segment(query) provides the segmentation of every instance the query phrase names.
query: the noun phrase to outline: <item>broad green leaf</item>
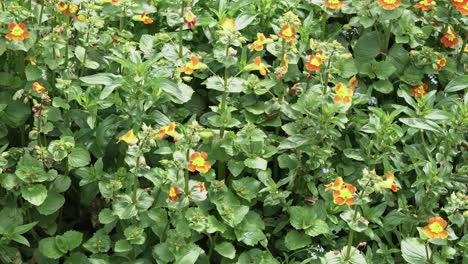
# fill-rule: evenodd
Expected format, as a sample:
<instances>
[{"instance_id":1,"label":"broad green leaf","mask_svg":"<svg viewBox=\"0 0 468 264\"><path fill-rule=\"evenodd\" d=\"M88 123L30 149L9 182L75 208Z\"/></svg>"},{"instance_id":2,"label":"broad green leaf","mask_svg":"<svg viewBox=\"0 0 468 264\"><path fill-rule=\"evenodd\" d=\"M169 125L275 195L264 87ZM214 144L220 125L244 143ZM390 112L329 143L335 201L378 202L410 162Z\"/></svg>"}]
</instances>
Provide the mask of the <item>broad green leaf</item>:
<instances>
[{"instance_id":1,"label":"broad green leaf","mask_svg":"<svg viewBox=\"0 0 468 264\"><path fill-rule=\"evenodd\" d=\"M47 191L46 187L40 184L36 184L34 185L26 186L21 188L21 193L23 198L32 204L36 206L40 205L44 202L47 197Z\"/></svg>"},{"instance_id":2,"label":"broad green leaf","mask_svg":"<svg viewBox=\"0 0 468 264\"><path fill-rule=\"evenodd\" d=\"M256 17L256 15L250 16L252 15L242 15L238 17L237 18L235 21L235 27L237 30L241 30L243 29L253 22Z\"/></svg>"},{"instance_id":3,"label":"broad green leaf","mask_svg":"<svg viewBox=\"0 0 468 264\"><path fill-rule=\"evenodd\" d=\"M468 88L468 75L464 75L459 77L458 77L450 81L445 88L444 92L455 92L466 89Z\"/></svg>"},{"instance_id":4,"label":"broad green leaf","mask_svg":"<svg viewBox=\"0 0 468 264\"><path fill-rule=\"evenodd\" d=\"M64 255L64 253L59 250L56 245L54 237L51 237L43 239L39 242L39 251L45 256L52 259L58 259Z\"/></svg>"},{"instance_id":5,"label":"broad green leaf","mask_svg":"<svg viewBox=\"0 0 468 264\"><path fill-rule=\"evenodd\" d=\"M266 170L267 168L268 161L262 158L258 157L254 158L249 158L244 161L244 165L249 168L255 169Z\"/></svg>"},{"instance_id":6,"label":"broad green leaf","mask_svg":"<svg viewBox=\"0 0 468 264\"><path fill-rule=\"evenodd\" d=\"M43 215L50 215L54 213L60 209L64 204L65 202L65 198L61 195L57 193L53 192L49 192L46 199L45 200L41 205L37 207L37 210Z\"/></svg>"},{"instance_id":7,"label":"broad green leaf","mask_svg":"<svg viewBox=\"0 0 468 264\"><path fill-rule=\"evenodd\" d=\"M432 255L431 249L430 248L425 246L423 242L420 239L416 238L405 238L401 243L401 250L403 258L409 263L412 264L426 264L427 262L427 255Z\"/></svg>"},{"instance_id":8,"label":"broad green leaf","mask_svg":"<svg viewBox=\"0 0 468 264\"><path fill-rule=\"evenodd\" d=\"M75 148L74 148L68 156L68 162L71 168L77 168L87 166L90 162L90 156L89 152L86 149L79 147Z\"/></svg>"},{"instance_id":9,"label":"broad green leaf","mask_svg":"<svg viewBox=\"0 0 468 264\"><path fill-rule=\"evenodd\" d=\"M236 251L234 247L231 243L227 242L223 242L221 243L216 245L214 249L217 252L222 256L230 259L234 259L235 255L236 255Z\"/></svg>"},{"instance_id":10,"label":"broad green leaf","mask_svg":"<svg viewBox=\"0 0 468 264\"><path fill-rule=\"evenodd\" d=\"M127 252L133 249L132 245L126 240L121 239L116 242L114 247L114 251L118 253Z\"/></svg>"},{"instance_id":11,"label":"broad green leaf","mask_svg":"<svg viewBox=\"0 0 468 264\"><path fill-rule=\"evenodd\" d=\"M259 189L260 189L260 182L257 180L253 178L249 177L245 177L238 180L236 180L232 181L232 186L233 188L239 196L249 201L249 202L256 197L257 197Z\"/></svg>"},{"instance_id":12,"label":"broad green leaf","mask_svg":"<svg viewBox=\"0 0 468 264\"><path fill-rule=\"evenodd\" d=\"M353 46L354 56L357 68L361 68L361 65L372 60L380 53L380 49L378 41L376 41L379 37L377 32L369 32L362 35L357 41L354 47Z\"/></svg>"},{"instance_id":13,"label":"broad green leaf","mask_svg":"<svg viewBox=\"0 0 468 264\"><path fill-rule=\"evenodd\" d=\"M290 250L296 250L304 247L310 244L311 242L311 238L307 235L301 232L301 233L295 230L290 230L287 234L285 238L285 246Z\"/></svg>"},{"instance_id":14,"label":"broad green leaf","mask_svg":"<svg viewBox=\"0 0 468 264\"><path fill-rule=\"evenodd\" d=\"M372 85L374 89L384 94L388 94L392 92L393 92L393 86L391 82L387 80L380 80L378 81L373 83Z\"/></svg>"},{"instance_id":15,"label":"broad green leaf","mask_svg":"<svg viewBox=\"0 0 468 264\"><path fill-rule=\"evenodd\" d=\"M425 120L418 118L400 118L399 120L403 123L411 127L420 129L424 130L435 131L433 132L438 132L440 131L440 127L435 123L429 120Z\"/></svg>"},{"instance_id":16,"label":"broad green leaf","mask_svg":"<svg viewBox=\"0 0 468 264\"><path fill-rule=\"evenodd\" d=\"M162 79L161 81L160 79L160 89L165 92L171 96L171 100L175 103L180 104L188 102L191 98L193 93L194 93L193 89L189 86L183 83L181 83L177 84L171 81L166 79Z\"/></svg>"}]
</instances>

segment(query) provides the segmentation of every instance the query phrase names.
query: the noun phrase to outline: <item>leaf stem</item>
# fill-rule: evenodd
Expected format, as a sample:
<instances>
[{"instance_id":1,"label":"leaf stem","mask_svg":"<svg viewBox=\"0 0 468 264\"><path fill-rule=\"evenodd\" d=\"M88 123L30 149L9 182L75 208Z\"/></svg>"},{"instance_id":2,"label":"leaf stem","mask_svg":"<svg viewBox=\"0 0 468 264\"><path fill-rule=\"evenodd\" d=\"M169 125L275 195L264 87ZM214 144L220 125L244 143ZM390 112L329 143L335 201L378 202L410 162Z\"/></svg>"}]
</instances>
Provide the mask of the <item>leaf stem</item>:
<instances>
[{"instance_id":1,"label":"leaf stem","mask_svg":"<svg viewBox=\"0 0 468 264\"><path fill-rule=\"evenodd\" d=\"M179 52L179 57L182 58L183 56L183 31L184 23L182 20L182 22L179 28L179 49L178 54ZM180 14L180 16L183 20L184 15L185 4L185 0L182 0Z\"/></svg>"}]
</instances>

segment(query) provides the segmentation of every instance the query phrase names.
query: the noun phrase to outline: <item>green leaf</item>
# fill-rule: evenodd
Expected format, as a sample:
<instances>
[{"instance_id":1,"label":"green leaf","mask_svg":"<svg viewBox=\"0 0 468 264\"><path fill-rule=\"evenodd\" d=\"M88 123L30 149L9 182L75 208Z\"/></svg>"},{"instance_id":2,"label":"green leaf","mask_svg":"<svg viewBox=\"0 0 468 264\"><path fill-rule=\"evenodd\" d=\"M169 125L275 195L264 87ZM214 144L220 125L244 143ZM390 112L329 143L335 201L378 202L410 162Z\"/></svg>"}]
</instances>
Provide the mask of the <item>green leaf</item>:
<instances>
[{"instance_id":1,"label":"green leaf","mask_svg":"<svg viewBox=\"0 0 468 264\"><path fill-rule=\"evenodd\" d=\"M392 92L393 92L393 86L391 82L387 80L380 80L378 81L373 83L372 85L374 89L384 94L388 94Z\"/></svg>"},{"instance_id":2,"label":"green leaf","mask_svg":"<svg viewBox=\"0 0 468 264\"><path fill-rule=\"evenodd\" d=\"M203 84L205 84L208 90L209 89L220 91L224 91L224 79L219 76L212 76L208 78L207 78Z\"/></svg>"},{"instance_id":3,"label":"green leaf","mask_svg":"<svg viewBox=\"0 0 468 264\"><path fill-rule=\"evenodd\" d=\"M234 259L236 254L236 252L235 248L231 243L227 242L223 242L221 243L216 245L214 249L217 252L222 256L230 259Z\"/></svg>"},{"instance_id":4,"label":"green leaf","mask_svg":"<svg viewBox=\"0 0 468 264\"><path fill-rule=\"evenodd\" d=\"M53 192L49 192L46 199L44 201L41 205L37 207L37 209L41 215L50 215L54 213L60 209L64 204L65 202L65 198L61 195L57 193Z\"/></svg>"},{"instance_id":5,"label":"green leaf","mask_svg":"<svg viewBox=\"0 0 468 264\"><path fill-rule=\"evenodd\" d=\"M91 252L96 254L99 253L104 253L108 251L111 247L111 240L109 236L98 231L93 236L93 237L83 244L83 247L90 251Z\"/></svg>"},{"instance_id":6,"label":"green leaf","mask_svg":"<svg viewBox=\"0 0 468 264\"><path fill-rule=\"evenodd\" d=\"M244 161L244 165L249 168L255 169L266 170L267 168L268 161L262 158L258 157L254 158L249 158Z\"/></svg>"},{"instance_id":7,"label":"green leaf","mask_svg":"<svg viewBox=\"0 0 468 264\"><path fill-rule=\"evenodd\" d=\"M244 163L242 161L238 161L231 159L228 162L228 168L230 173L235 177L239 176L242 172L245 167Z\"/></svg>"},{"instance_id":8,"label":"green leaf","mask_svg":"<svg viewBox=\"0 0 468 264\"><path fill-rule=\"evenodd\" d=\"M464 75L459 77L458 77L449 82L445 88L444 92L455 92L466 89L468 88L468 75Z\"/></svg>"},{"instance_id":9,"label":"green leaf","mask_svg":"<svg viewBox=\"0 0 468 264\"><path fill-rule=\"evenodd\" d=\"M288 211L290 216L290 222L293 227L297 229L306 229L313 226L315 223L317 218L315 214L311 208L302 207L298 206L291 206Z\"/></svg>"},{"instance_id":10,"label":"green leaf","mask_svg":"<svg viewBox=\"0 0 468 264\"><path fill-rule=\"evenodd\" d=\"M98 217L101 224L107 224L111 223L116 220L116 218L113 214L112 210L108 208L105 208L101 210Z\"/></svg>"},{"instance_id":11,"label":"green leaf","mask_svg":"<svg viewBox=\"0 0 468 264\"><path fill-rule=\"evenodd\" d=\"M401 250L403 258L409 263L412 264L425 264L427 263L427 259L426 254L431 255L431 250L428 246L428 249L421 240L417 238L405 238L401 243ZM427 249L427 254L426 252Z\"/></svg>"},{"instance_id":12,"label":"green leaf","mask_svg":"<svg viewBox=\"0 0 468 264\"><path fill-rule=\"evenodd\" d=\"M171 100L175 103L180 104L188 102L191 98L193 93L194 93L193 89L189 86L183 83L181 83L177 84L169 80L165 79L161 79L160 82L160 89L170 95L171 95Z\"/></svg>"},{"instance_id":13,"label":"green leaf","mask_svg":"<svg viewBox=\"0 0 468 264\"><path fill-rule=\"evenodd\" d=\"M359 149L347 149L343 150L344 155L348 158L355 160L361 161L365 161L365 157L363 151Z\"/></svg>"},{"instance_id":14,"label":"green leaf","mask_svg":"<svg viewBox=\"0 0 468 264\"><path fill-rule=\"evenodd\" d=\"M34 158L28 154L27 154L22 157L18 163L15 173L21 180L27 183L42 182L49 180L49 175L44 169L41 162Z\"/></svg>"},{"instance_id":15,"label":"green leaf","mask_svg":"<svg viewBox=\"0 0 468 264\"><path fill-rule=\"evenodd\" d=\"M26 186L21 188L21 193L23 198L32 204L36 206L40 205L44 202L47 197L47 191L46 187L40 184L36 184L34 185Z\"/></svg>"},{"instance_id":16,"label":"green leaf","mask_svg":"<svg viewBox=\"0 0 468 264\"><path fill-rule=\"evenodd\" d=\"M42 78L43 77L43 73L42 70L30 64L28 64L25 69L26 79L28 81L34 81Z\"/></svg>"},{"instance_id":17,"label":"green leaf","mask_svg":"<svg viewBox=\"0 0 468 264\"><path fill-rule=\"evenodd\" d=\"M435 123L429 120L425 120L418 118L400 118L399 121L411 127L420 129L424 130L435 131L433 132L438 132L440 131L440 127Z\"/></svg>"},{"instance_id":18,"label":"green leaf","mask_svg":"<svg viewBox=\"0 0 468 264\"><path fill-rule=\"evenodd\" d=\"M118 253L127 252L131 250L133 248L131 244L126 240L121 239L116 242L114 247L114 251Z\"/></svg>"},{"instance_id":19,"label":"green leaf","mask_svg":"<svg viewBox=\"0 0 468 264\"><path fill-rule=\"evenodd\" d=\"M357 41L353 48L356 65L358 69L365 63L371 61L380 53L380 49L378 41L376 41L379 37L377 32L369 32L362 35Z\"/></svg>"},{"instance_id":20,"label":"green leaf","mask_svg":"<svg viewBox=\"0 0 468 264\"><path fill-rule=\"evenodd\" d=\"M307 235L303 233L301 233L296 230L293 230L289 231L285 238L285 246L290 250L296 250L304 247L310 244L311 242L311 238Z\"/></svg>"},{"instance_id":21,"label":"green leaf","mask_svg":"<svg viewBox=\"0 0 468 264\"><path fill-rule=\"evenodd\" d=\"M52 259L58 259L64 255L57 247L55 242L55 238L54 237L51 237L43 239L39 242L39 251L45 256Z\"/></svg>"},{"instance_id":22,"label":"green leaf","mask_svg":"<svg viewBox=\"0 0 468 264\"><path fill-rule=\"evenodd\" d=\"M77 168L87 166L90 162L90 156L89 152L85 149L80 147L76 147L72 151L68 156L68 162L71 168Z\"/></svg>"},{"instance_id":23,"label":"green leaf","mask_svg":"<svg viewBox=\"0 0 468 264\"><path fill-rule=\"evenodd\" d=\"M235 21L235 27L237 30L241 30L243 29L253 22L256 17L256 15L250 16L252 15L242 15L238 17L237 17Z\"/></svg>"},{"instance_id":24,"label":"green leaf","mask_svg":"<svg viewBox=\"0 0 468 264\"><path fill-rule=\"evenodd\" d=\"M316 219L315 221L314 219L313 225L305 230L305 233L309 236L310 236L314 237L322 234L326 234L329 232L329 228L325 221L324 221L320 219Z\"/></svg>"},{"instance_id":25,"label":"green leaf","mask_svg":"<svg viewBox=\"0 0 468 264\"><path fill-rule=\"evenodd\" d=\"M249 202L256 197L260 188L260 182L257 180L253 178L249 177L244 177L243 179L237 180L232 181L232 186L233 188L239 196L249 201Z\"/></svg>"},{"instance_id":26,"label":"green leaf","mask_svg":"<svg viewBox=\"0 0 468 264\"><path fill-rule=\"evenodd\" d=\"M82 77L81 76L80 80L87 84L98 85L107 85L105 86L114 85L120 85L120 84L122 77L118 75L116 75L109 73L98 73L98 74Z\"/></svg>"},{"instance_id":27,"label":"green leaf","mask_svg":"<svg viewBox=\"0 0 468 264\"><path fill-rule=\"evenodd\" d=\"M56 245L58 240L62 241L59 243L63 244L66 249L66 252L70 251L78 247L81 243L83 238L83 234L77 231L71 230L66 232L62 235L56 237Z\"/></svg>"}]
</instances>

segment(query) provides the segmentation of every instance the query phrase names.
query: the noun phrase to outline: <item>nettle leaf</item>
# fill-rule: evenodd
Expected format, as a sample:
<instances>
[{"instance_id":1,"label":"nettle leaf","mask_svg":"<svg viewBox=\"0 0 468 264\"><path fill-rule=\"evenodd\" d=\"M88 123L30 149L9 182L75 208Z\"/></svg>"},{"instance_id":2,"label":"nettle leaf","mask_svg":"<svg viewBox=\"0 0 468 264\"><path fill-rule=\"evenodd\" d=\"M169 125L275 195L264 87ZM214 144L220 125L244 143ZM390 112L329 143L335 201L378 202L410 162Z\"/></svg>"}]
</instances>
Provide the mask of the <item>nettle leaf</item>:
<instances>
[{"instance_id":1,"label":"nettle leaf","mask_svg":"<svg viewBox=\"0 0 468 264\"><path fill-rule=\"evenodd\" d=\"M403 258L409 263L412 264L426 264L427 262L427 254L432 256L432 253L430 247L426 247L425 245L420 239L416 238L405 238L401 243L401 250Z\"/></svg>"},{"instance_id":2,"label":"nettle leaf","mask_svg":"<svg viewBox=\"0 0 468 264\"><path fill-rule=\"evenodd\" d=\"M242 241L245 245L254 246L259 242L267 239L263 231L265 229L265 225L263 221L260 216L256 212L250 211L239 225L234 228L235 233L238 241Z\"/></svg>"},{"instance_id":3,"label":"nettle leaf","mask_svg":"<svg viewBox=\"0 0 468 264\"><path fill-rule=\"evenodd\" d=\"M313 226L310 227L305 230L305 233L309 236L315 237L316 236L329 233L329 228L326 222L320 219L315 219L314 222Z\"/></svg>"},{"instance_id":4,"label":"nettle leaf","mask_svg":"<svg viewBox=\"0 0 468 264\"><path fill-rule=\"evenodd\" d=\"M311 208L302 207L298 206L291 206L288 211L290 216L290 222L293 227L297 229L306 229L313 226L315 224L317 216L315 214Z\"/></svg>"},{"instance_id":5,"label":"nettle leaf","mask_svg":"<svg viewBox=\"0 0 468 264\"><path fill-rule=\"evenodd\" d=\"M296 230L292 230L290 231L289 231L285 238L285 246L290 250L295 250L308 246L311 242L311 238L307 235L303 233L301 233Z\"/></svg>"},{"instance_id":6,"label":"nettle leaf","mask_svg":"<svg viewBox=\"0 0 468 264\"><path fill-rule=\"evenodd\" d=\"M234 246L231 243L227 242L223 242L221 243L216 245L214 249L217 252L222 256L230 259L234 259L236 254L236 250Z\"/></svg>"},{"instance_id":7,"label":"nettle leaf","mask_svg":"<svg viewBox=\"0 0 468 264\"><path fill-rule=\"evenodd\" d=\"M39 182L43 182L49 180L49 174L45 171L41 162L27 154L22 157L18 163L15 173L22 181L30 183Z\"/></svg>"}]
</instances>

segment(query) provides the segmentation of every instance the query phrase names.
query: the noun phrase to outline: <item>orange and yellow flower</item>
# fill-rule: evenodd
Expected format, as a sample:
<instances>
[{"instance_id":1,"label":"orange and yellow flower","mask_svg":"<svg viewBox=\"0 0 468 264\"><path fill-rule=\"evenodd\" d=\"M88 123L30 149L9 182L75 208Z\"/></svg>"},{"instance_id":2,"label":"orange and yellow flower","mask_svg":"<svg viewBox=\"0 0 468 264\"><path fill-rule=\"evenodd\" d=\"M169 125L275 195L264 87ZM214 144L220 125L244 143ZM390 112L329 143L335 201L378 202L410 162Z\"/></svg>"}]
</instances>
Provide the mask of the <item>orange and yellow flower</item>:
<instances>
[{"instance_id":1,"label":"orange and yellow flower","mask_svg":"<svg viewBox=\"0 0 468 264\"><path fill-rule=\"evenodd\" d=\"M437 59L435 64L435 68L438 72L439 71L444 67L445 67L446 63L446 59L444 57L440 57L442 58Z\"/></svg>"},{"instance_id":2,"label":"orange and yellow flower","mask_svg":"<svg viewBox=\"0 0 468 264\"><path fill-rule=\"evenodd\" d=\"M74 14L78 11L79 7L77 5L71 4L69 5L62 1L61 1L56 4L56 9L57 7L58 12L62 13L66 15L70 15Z\"/></svg>"},{"instance_id":3,"label":"orange and yellow flower","mask_svg":"<svg viewBox=\"0 0 468 264\"><path fill-rule=\"evenodd\" d=\"M340 0L326 0L324 4L325 6L335 10L338 9L344 5L344 3Z\"/></svg>"},{"instance_id":4,"label":"orange and yellow flower","mask_svg":"<svg viewBox=\"0 0 468 264\"><path fill-rule=\"evenodd\" d=\"M447 227L447 223L443 218L439 217L433 217L429 219L429 224L426 226L422 228L422 231L428 238L433 239L446 239L448 236L448 232L444 229Z\"/></svg>"},{"instance_id":5,"label":"orange and yellow flower","mask_svg":"<svg viewBox=\"0 0 468 264\"><path fill-rule=\"evenodd\" d=\"M423 10L424 11L428 11L434 7L436 6L436 2L433 0L424 0L420 1L414 5L415 8L419 8Z\"/></svg>"},{"instance_id":6,"label":"orange and yellow flower","mask_svg":"<svg viewBox=\"0 0 468 264\"><path fill-rule=\"evenodd\" d=\"M468 0L452 0L452 3L456 8L462 15L468 15Z\"/></svg>"},{"instance_id":7,"label":"orange and yellow flower","mask_svg":"<svg viewBox=\"0 0 468 264\"><path fill-rule=\"evenodd\" d=\"M343 187L344 182L342 178L343 177L337 177L333 183L328 183L330 184L325 185L325 191L327 191L331 189L334 190L338 190Z\"/></svg>"},{"instance_id":8,"label":"orange and yellow flower","mask_svg":"<svg viewBox=\"0 0 468 264\"><path fill-rule=\"evenodd\" d=\"M378 4L383 8L387 10L392 10L400 6L401 5L401 1L399 0L378 0Z\"/></svg>"},{"instance_id":9,"label":"orange and yellow flower","mask_svg":"<svg viewBox=\"0 0 468 264\"><path fill-rule=\"evenodd\" d=\"M132 128L132 130L129 130L127 133L120 137L119 138L117 142L118 143L122 141L126 142L129 146L133 146L133 145L137 144L138 140L138 139L134 133Z\"/></svg>"},{"instance_id":10,"label":"orange and yellow flower","mask_svg":"<svg viewBox=\"0 0 468 264\"><path fill-rule=\"evenodd\" d=\"M396 183L396 179L393 173L391 172L387 172L385 175L385 180L384 180L380 183L380 187L390 189L394 192L397 192L399 188L398 187Z\"/></svg>"},{"instance_id":11,"label":"orange and yellow flower","mask_svg":"<svg viewBox=\"0 0 468 264\"><path fill-rule=\"evenodd\" d=\"M153 23L153 20L149 17L147 16L145 12L141 13L140 15L136 15L131 18L135 21L143 22L145 24L149 24Z\"/></svg>"},{"instance_id":12,"label":"orange and yellow flower","mask_svg":"<svg viewBox=\"0 0 468 264\"><path fill-rule=\"evenodd\" d=\"M320 67L326 57L322 51L319 52L319 53L312 55L309 56L309 60L307 61L305 66L308 71L319 71L320 69Z\"/></svg>"},{"instance_id":13,"label":"orange and yellow flower","mask_svg":"<svg viewBox=\"0 0 468 264\"><path fill-rule=\"evenodd\" d=\"M249 47L250 51L254 51L252 50L258 51L262 51L264 47L263 46L267 44L269 44L273 42L273 40L265 37L263 33L257 33L257 40L254 41Z\"/></svg>"},{"instance_id":14,"label":"orange and yellow flower","mask_svg":"<svg viewBox=\"0 0 468 264\"><path fill-rule=\"evenodd\" d=\"M345 84L341 83L338 83L335 87L335 92L334 101L337 103L349 104L352 102L353 90L348 88Z\"/></svg>"},{"instance_id":15,"label":"orange and yellow flower","mask_svg":"<svg viewBox=\"0 0 468 264\"><path fill-rule=\"evenodd\" d=\"M223 30L228 31L232 31L236 30L235 23L234 19L226 18L221 22L220 26Z\"/></svg>"},{"instance_id":16,"label":"orange and yellow flower","mask_svg":"<svg viewBox=\"0 0 468 264\"><path fill-rule=\"evenodd\" d=\"M289 68L289 58L287 54L286 53L283 57L283 59L280 66L275 70L276 78L279 79L281 78L288 72Z\"/></svg>"},{"instance_id":17,"label":"orange and yellow flower","mask_svg":"<svg viewBox=\"0 0 468 264\"><path fill-rule=\"evenodd\" d=\"M171 186L167 194L168 195L168 199L171 201L176 202L179 200L179 196L178 195L180 192L179 188L174 186Z\"/></svg>"},{"instance_id":18,"label":"orange and yellow flower","mask_svg":"<svg viewBox=\"0 0 468 264\"><path fill-rule=\"evenodd\" d=\"M192 172L199 171L200 173L204 173L208 172L211 167L211 163L207 161L208 156L206 152L195 152L191 154L190 158L190 162L188 166L188 170Z\"/></svg>"},{"instance_id":19,"label":"orange and yellow flower","mask_svg":"<svg viewBox=\"0 0 468 264\"><path fill-rule=\"evenodd\" d=\"M295 27L288 24L287 24L283 26L278 34L279 36L289 42L291 42L295 40L296 38L296 31Z\"/></svg>"},{"instance_id":20,"label":"orange and yellow flower","mask_svg":"<svg viewBox=\"0 0 468 264\"><path fill-rule=\"evenodd\" d=\"M45 90L45 88L41 83L35 82L34 84L33 82L32 90L33 90L40 94Z\"/></svg>"},{"instance_id":21,"label":"orange and yellow flower","mask_svg":"<svg viewBox=\"0 0 468 264\"><path fill-rule=\"evenodd\" d=\"M180 73L181 72L183 72L188 75L189 75L193 74L194 70L202 69L207 68L207 65L199 62L199 58L195 55L194 54L191 58L191 61L187 63L183 66L179 68Z\"/></svg>"},{"instance_id":22,"label":"orange and yellow flower","mask_svg":"<svg viewBox=\"0 0 468 264\"><path fill-rule=\"evenodd\" d=\"M26 25L23 23L18 23L20 24L15 23L11 23L8 28L10 32L6 35L6 38L10 40L13 40L18 42L23 40L29 38L30 33L26 31Z\"/></svg>"},{"instance_id":23,"label":"orange and yellow flower","mask_svg":"<svg viewBox=\"0 0 468 264\"><path fill-rule=\"evenodd\" d=\"M414 87L411 91L412 94L417 97L421 97L427 94L428 85L424 83L414 86Z\"/></svg>"},{"instance_id":24,"label":"orange and yellow flower","mask_svg":"<svg viewBox=\"0 0 468 264\"><path fill-rule=\"evenodd\" d=\"M354 194L356 193L356 189L352 184L346 183L345 183L341 177L338 177L334 182L326 185L325 187L325 191L332 190L333 190L333 199L335 204L340 205L346 204L348 205L352 205L355 203Z\"/></svg>"},{"instance_id":25,"label":"orange and yellow flower","mask_svg":"<svg viewBox=\"0 0 468 264\"><path fill-rule=\"evenodd\" d=\"M184 22L187 26L190 29L194 28L198 18L198 16L196 16L190 11L188 11L184 18Z\"/></svg>"},{"instance_id":26,"label":"orange and yellow flower","mask_svg":"<svg viewBox=\"0 0 468 264\"><path fill-rule=\"evenodd\" d=\"M448 29L444 34L440 41L444 44L444 46L448 48L452 48L457 44L459 43L459 38L458 40L456 33L450 28L452 27L448 27Z\"/></svg>"},{"instance_id":27,"label":"orange and yellow flower","mask_svg":"<svg viewBox=\"0 0 468 264\"><path fill-rule=\"evenodd\" d=\"M176 124L173 122L171 122L171 123L167 125L160 128L156 136L156 139L160 140L165 138L168 136L170 136L174 138L175 140L178 136L178 134L175 129L176 128Z\"/></svg>"},{"instance_id":28,"label":"orange and yellow flower","mask_svg":"<svg viewBox=\"0 0 468 264\"><path fill-rule=\"evenodd\" d=\"M262 57L258 56L254 59L254 62L249 64L245 66L244 70L247 71L253 71L257 70L259 71L261 75L265 76L269 71L266 65L266 64L263 63L261 58Z\"/></svg>"}]
</instances>

